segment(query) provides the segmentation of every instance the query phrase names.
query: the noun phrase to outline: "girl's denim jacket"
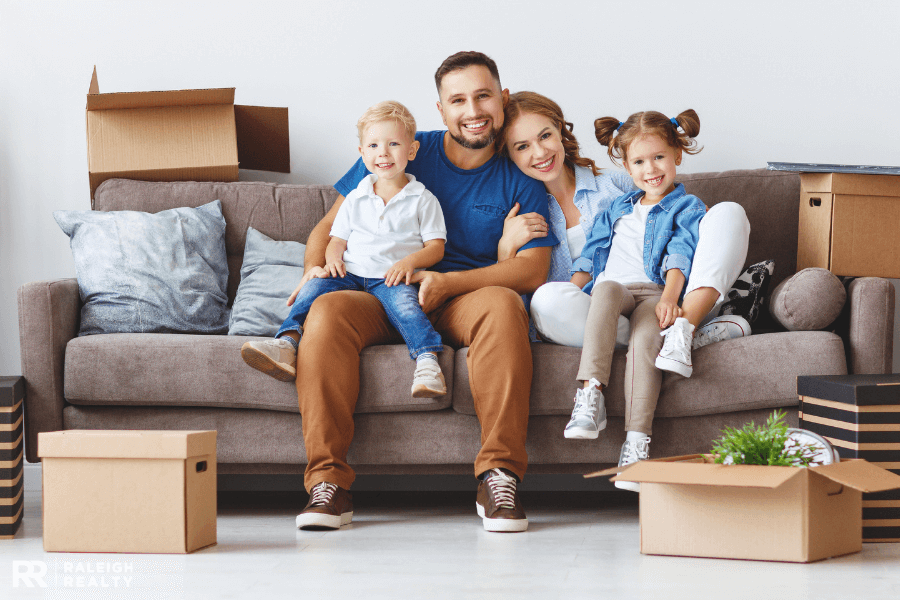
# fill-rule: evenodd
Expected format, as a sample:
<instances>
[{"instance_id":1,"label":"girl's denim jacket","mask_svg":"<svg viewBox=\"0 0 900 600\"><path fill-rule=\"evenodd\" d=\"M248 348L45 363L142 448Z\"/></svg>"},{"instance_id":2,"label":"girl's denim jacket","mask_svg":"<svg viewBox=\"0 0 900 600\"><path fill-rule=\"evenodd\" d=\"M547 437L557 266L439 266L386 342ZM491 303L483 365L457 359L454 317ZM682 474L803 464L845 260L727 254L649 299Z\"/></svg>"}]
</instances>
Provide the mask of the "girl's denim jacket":
<instances>
[{"instance_id":1,"label":"girl's denim jacket","mask_svg":"<svg viewBox=\"0 0 900 600\"><path fill-rule=\"evenodd\" d=\"M695 196L686 194L682 184L677 184L675 189L650 209L647 216L643 257L644 270L650 280L664 286L666 271L678 267L684 274L686 281L689 277L692 261L699 237L699 224L706 212L706 206ZM607 210L597 217L580 256L573 264L570 274L581 271L590 273L593 279L584 286L583 291L590 294L597 276L604 271L608 260L615 223L620 218L633 212L635 202L639 201L645 192L637 190L617 198Z\"/></svg>"}]
</instances>

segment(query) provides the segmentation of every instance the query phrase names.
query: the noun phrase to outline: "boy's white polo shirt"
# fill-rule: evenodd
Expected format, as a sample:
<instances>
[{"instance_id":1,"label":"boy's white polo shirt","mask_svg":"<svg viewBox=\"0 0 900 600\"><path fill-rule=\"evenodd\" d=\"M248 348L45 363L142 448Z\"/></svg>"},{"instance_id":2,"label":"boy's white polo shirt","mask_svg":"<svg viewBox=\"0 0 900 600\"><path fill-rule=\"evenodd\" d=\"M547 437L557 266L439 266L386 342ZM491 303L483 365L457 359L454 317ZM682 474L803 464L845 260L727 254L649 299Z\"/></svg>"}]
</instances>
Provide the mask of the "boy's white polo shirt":
<instances>
[{"instance_id":1,"label":"boy's white polo shirt","mask_svg":"<svg viewBox=\"0 0 900 600\"><path fill-rule=\"evenodd\" d=\"M446 239L446 228L441 208L436 197L411 175L406 174L410 182L385 205L384 200L373 191L377 175L371 174L363 179L358 186L346 196L335 218L330 235L348 241L343 258L347 271L360 277L383 278L390 267L401 259L423 248L424 242L436 239Z\"/></svg>"}]
</instances>

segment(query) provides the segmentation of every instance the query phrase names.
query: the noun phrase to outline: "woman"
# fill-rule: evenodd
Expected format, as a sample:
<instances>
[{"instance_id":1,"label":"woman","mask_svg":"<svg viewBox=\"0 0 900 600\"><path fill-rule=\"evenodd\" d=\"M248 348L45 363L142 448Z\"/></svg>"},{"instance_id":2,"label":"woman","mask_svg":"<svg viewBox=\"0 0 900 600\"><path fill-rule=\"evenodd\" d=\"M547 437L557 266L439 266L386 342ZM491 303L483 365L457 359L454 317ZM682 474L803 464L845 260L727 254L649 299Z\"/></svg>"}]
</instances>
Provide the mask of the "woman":
<instances>
[{"instance_id":1,"label":"woman","mask_svg":"<svg viewBox=\"0 0 900 600\"><path fill-rule=\"evenodd\" d=\"M635 189L631 177L620 171L601 173L591 159L580 156L578 143L559 106L548 98L533 92L518 92L510 96L505 112L505 126L500 138L503 152L527 175L543 182L547 190L550 212L549 224L537 213L516 215L516 207L508 216L498 250L499 261L512 257L521 246L534 237L544 237L550 229L561 242L553 249L548 283L537 290L531 302L531 312L537 329L546 340L563 345L582 347L590 297L569 281L571 264L579 255L596 217L618 197ZM711 342L749 335L749 324L739 317L709 318L741 271L746 257L750 228L743 208L735 203L723 202L709 210L700 225L700 237L682 307L684 315L694 327L694 338L679 345L666 344L662 351L681 364L691 365L691 350ZM620 317L617 342L627 346L629 325L626 317Z\"/></svg>"}]
</instances>

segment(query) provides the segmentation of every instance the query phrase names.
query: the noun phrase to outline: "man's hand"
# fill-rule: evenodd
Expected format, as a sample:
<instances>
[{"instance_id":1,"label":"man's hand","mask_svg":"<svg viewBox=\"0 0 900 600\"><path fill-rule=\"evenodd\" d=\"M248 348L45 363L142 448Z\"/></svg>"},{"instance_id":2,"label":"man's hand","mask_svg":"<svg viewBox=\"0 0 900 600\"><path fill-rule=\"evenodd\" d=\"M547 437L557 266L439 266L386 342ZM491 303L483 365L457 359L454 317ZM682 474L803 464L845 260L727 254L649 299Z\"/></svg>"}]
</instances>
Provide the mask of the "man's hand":
<instances>
[{"instance_id":1,"label":"man's hand","mask_svg":"<svg viewBox=\"0 0 900 600\"><path fill-rule=\"evenodd\" d=\"M303 277L298 285L289 297L287 301L287 306L292 306L298 294L307 281L313 278L327 278L331 276L323 267L314 266L304 273Z\"/></svg>"},{"instance_id":2,"label":"man's hand","mask_svg":"<svg viewBox=\"0 0 900 600\"><path fill-rule=\"evenodd\" d=\"M655 312L659 320L659 325L662 330L674 324L676 318L684 316L682 308L678 306L677 302L663 296L656 305Z\"/></svg>"},{"instance_id":3,"label":"man's hand","mask_svg":"<svg viewBox=\"0 0 900 600\"><path fill-rule=\"evenodd\" d=\"M436 309L447 301L452 295L446 284L446 274L432 271L419 271L412 276L411 282L420 284L418 297L420 305L425 313L427 314Z\"/></svg>"},{"instance_id":4,"label":"man's hand","mask_svg":"<svg viewBox=\"0 0 900 600\"><path fill-rule=\"evenodd\" d=\"M402 283L410 284L415 273L415 269L414 262L409 255L397 262L389 268L385 275L385 283L388 288Z\"/></svg>"}]
</instances>

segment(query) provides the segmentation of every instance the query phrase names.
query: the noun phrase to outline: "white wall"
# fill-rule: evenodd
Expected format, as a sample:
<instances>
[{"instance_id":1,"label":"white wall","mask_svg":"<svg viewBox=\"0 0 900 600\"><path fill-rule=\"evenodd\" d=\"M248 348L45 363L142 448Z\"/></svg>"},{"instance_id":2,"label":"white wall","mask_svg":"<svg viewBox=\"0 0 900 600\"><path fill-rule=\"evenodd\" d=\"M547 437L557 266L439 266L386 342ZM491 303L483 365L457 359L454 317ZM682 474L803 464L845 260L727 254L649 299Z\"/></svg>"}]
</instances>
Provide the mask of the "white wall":
<instances>
[{"instance_id":1,"label":"white wall","mask_svg":"<svg viewBox=\"0 0 900 600\"><path fill-rule=\"evenodd\" d=\"M590 131L593 118L609 114L621 117L648 107L672 114L691 106L701 115L703 153L685 160L685 172L764 167L767 161L900 165L900 80L898 73L900 2L851 3L842 1L660 2L525 1L501 2L461 0L440 3L400 0L385 3L357 1L194 2L161 0L152 2L0 0L0 332L0 374L20 374L16 289L27 281L75 276L67 239L50 216L55 209L89 209L84 120L85 98L93 65L97 65L101 92L220 87L237 87L237 103L290 107L292 174L243 173L241 177L295 183L333 183L356 157L355 121L365 106L392 97L409 105L423 129L440 127L432 74L443 58L460 49L482 50L498 61L503 83L512 90L533 89L558 100L575 126L588 155L607 164Z\"/></svg>"}]
</instances>

